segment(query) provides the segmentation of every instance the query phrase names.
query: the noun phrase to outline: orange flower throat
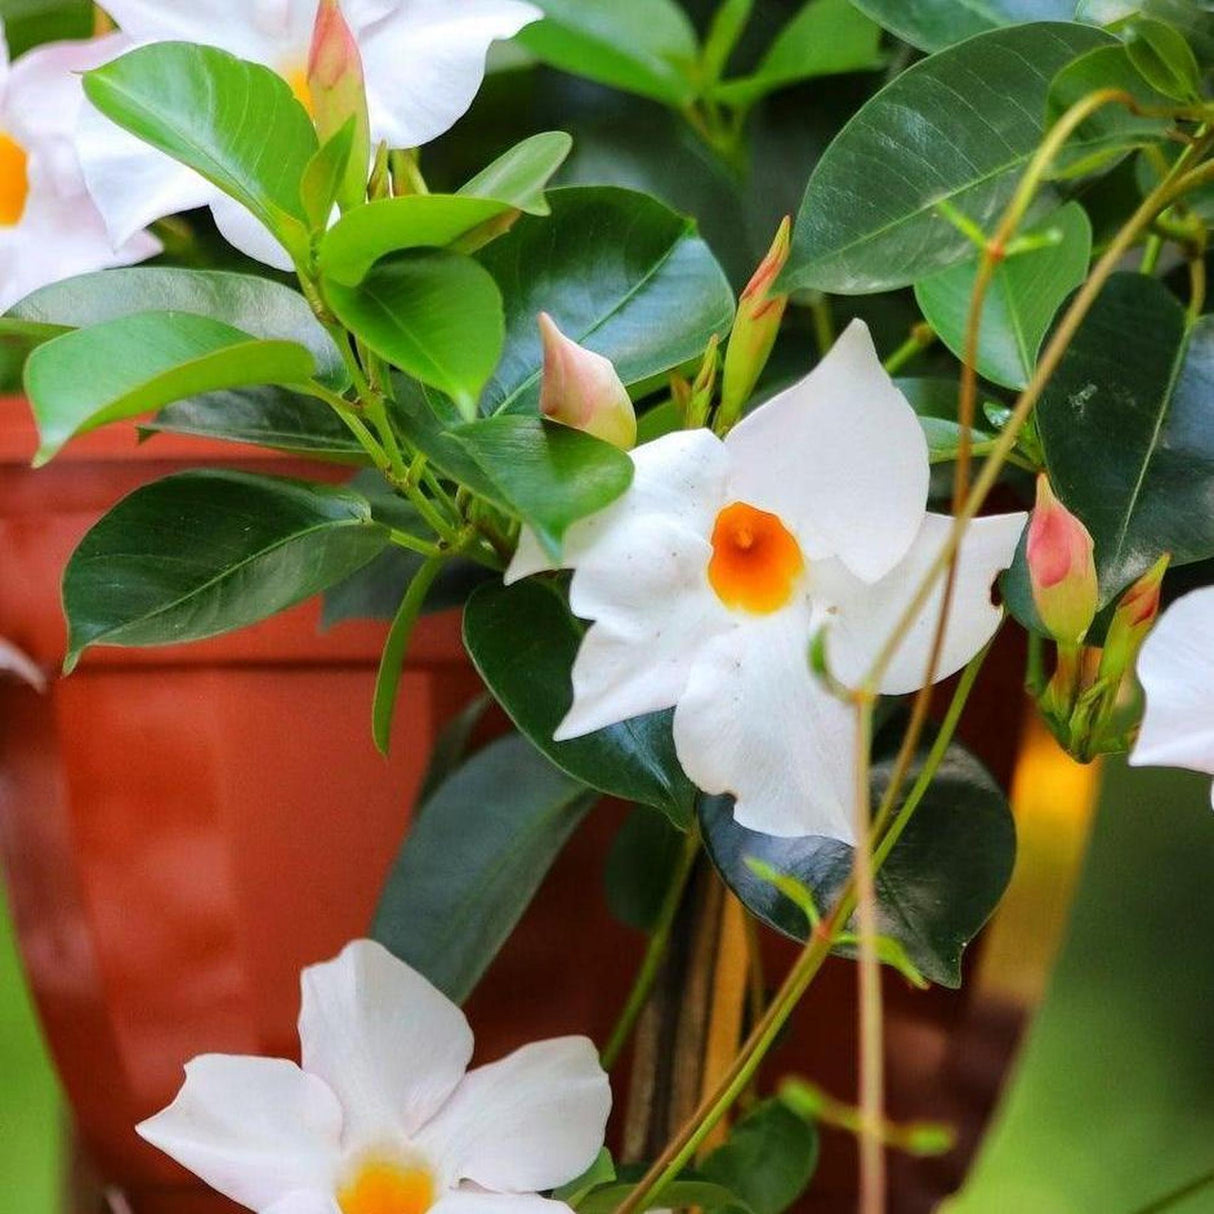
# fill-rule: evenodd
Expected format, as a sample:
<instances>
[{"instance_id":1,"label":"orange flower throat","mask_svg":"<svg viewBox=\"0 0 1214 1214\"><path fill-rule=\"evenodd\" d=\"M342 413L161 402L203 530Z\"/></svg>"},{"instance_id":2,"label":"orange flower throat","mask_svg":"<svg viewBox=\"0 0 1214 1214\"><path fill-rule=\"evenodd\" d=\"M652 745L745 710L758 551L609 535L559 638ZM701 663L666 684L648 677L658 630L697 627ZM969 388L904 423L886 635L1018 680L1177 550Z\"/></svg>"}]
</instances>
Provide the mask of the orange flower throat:
<instances>
[{"instance_id":1,"label":"orange flower throat","mask_svg":"<svg viewBox=\"0 0 1214 1214\"><path fill-rule=\"evenodd\" d=\"M351 1181L337 1193L337 1202L343 1214L425 1214L435 1202L434 1183L428 1171L423 1168L413 1167L403 1168L391 1163L372 1161L363 1165Z\"/></svg>"},{"instance_id":2,"label":"orange flower throat","mask_svg":"<svg viewBox=\"0 0 1214 1214\"><path fill-rule=\"evenodd\" d=\"M742 502L735 502L722 509L717 516L711 539L713 552L707 571L710 584L722 602L728 607L758 614L771 614L788 604L804 571L804 559L797 541L776 515Z\"/></svg>"},{"instance_id":3,"label":"orange flower throat","mask_svg":"<svg viewBox=\"0 0 1214 1214\"><path fill-rule=\"evenodd\" d=\"M0 227L16 226L24 214L29 191L28 158L24 149L10 137L0 132Z\"/></svg>"}]
</instances>

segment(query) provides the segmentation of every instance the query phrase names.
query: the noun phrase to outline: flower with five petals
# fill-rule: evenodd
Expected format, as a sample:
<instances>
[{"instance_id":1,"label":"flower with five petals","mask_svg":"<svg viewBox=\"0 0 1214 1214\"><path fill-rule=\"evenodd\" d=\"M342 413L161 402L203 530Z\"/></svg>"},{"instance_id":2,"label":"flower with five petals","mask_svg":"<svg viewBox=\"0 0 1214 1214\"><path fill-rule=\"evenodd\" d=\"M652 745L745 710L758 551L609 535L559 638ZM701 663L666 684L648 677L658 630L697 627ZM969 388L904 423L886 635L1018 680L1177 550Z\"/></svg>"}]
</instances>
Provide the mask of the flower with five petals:
<instances>
[{"instance_id":1,"label":"flower with five petals","mask_svg":"<svg viewBox=\"0 0 1214 1214\"><path fill-rule=\"evenodd\" d=\"M681 765L701 790L733 795L739 824L776 836L825 835L851 842L856 714L814 676L808 660L812 641L823 629L830 670L844 685L858 686L947 539L952 519L926 511L929 465L924 435L912 409L880 364L865 324L855 320L809 376L752 412L722 440L703 429L669 434L633 451L634 483L620 499L567 532L562 564L573 570L569 599L574 613L591 621L572 670L573 704L555 735L561 741L643 714L674 707L674 741ZM989 640L1002 617L991 597L992 580L1011 562L1026 517L1018 513L974 520L960 548L955 592L937 677L959 670ZM905 694L923 685L942 593L938 585L881 678L880 693ZM510 582L551 567L534 537L525 531L506 577Z\"/></svg>"},{"instance_id":2,"label":"flower with five petals","mask_svg":"<svg viewBox=\"0 0 1214 1214\"><path fill-rule=\"evenodd\" d=\"M536 1195L577 1178L601 1150L611 1101L609 1085L590 1041L574 1036L525 1046L500 1061L469 1070L473 1037L462 1011L421 976L372 941L355 941L331 962L307 968L302 975L301 1067L281 1059L208 1055L188 1064L184 1086L170 1106L138 1127L138 1132L227 1197L259 1214L534 1214L568 1214L568 1207Z\"/></svg>"}]
</instances>

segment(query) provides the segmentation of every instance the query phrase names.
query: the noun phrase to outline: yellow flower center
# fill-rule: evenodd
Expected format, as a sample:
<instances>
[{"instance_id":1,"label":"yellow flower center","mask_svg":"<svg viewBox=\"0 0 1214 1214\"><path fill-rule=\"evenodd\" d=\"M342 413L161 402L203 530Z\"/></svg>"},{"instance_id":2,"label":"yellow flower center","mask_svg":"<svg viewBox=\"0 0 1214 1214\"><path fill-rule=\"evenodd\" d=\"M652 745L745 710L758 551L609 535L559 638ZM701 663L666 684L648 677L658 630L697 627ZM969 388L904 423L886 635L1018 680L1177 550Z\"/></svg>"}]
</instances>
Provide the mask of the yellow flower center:
<instances>
[{"instance_id":1,"label":"yellow flower center","mask_svg":"<svg viewBox=\"0 0 1214 1214\"><path fill-rule=\"evenodd\" d=\"M313 103L307 68L306 64L287 68L281 73L291 89L293 94L310 116L314 116Z\"/></svg>"},{"instance_id":2,"label":"yellow flower center","mask_svg":"<svg viewBox=\"0 0 1214 1214\"><path fill-rule=\"evenodd\" d=\"M402 1167L390 1162L372 1160L363 1164L348 1183L341 1188L337 1195L337 1202L343 1214L425 1214L435 1202L434 1180L426 1169L414 1166Z\"/></svg>"},{"instance_id":3,"label":"yellow flower center","mask_svg":"<svg viewBox=\"0 0 1214 1214\"><path fill-rule=\"evenodd\" d=\"M16 226L24 214L29 191L28 168L28 156L24 149L9 136L0 131L0 227Z\"/></svg>"},{"instance_id":4,"label":"yellow flower center","mask_svg":"<svg viewBox=\"0 0 1214 1214\"><path fill-rule=\"evenodd\" d=\"M770 614L788 604L804 569L804 559L798 543L776 515L742 502L735 502L722 509L717 516L712 535L713 554L708 565L709 582L720 599L727 607L741 609L757 614Z\"/></svg>"}]
</instances>

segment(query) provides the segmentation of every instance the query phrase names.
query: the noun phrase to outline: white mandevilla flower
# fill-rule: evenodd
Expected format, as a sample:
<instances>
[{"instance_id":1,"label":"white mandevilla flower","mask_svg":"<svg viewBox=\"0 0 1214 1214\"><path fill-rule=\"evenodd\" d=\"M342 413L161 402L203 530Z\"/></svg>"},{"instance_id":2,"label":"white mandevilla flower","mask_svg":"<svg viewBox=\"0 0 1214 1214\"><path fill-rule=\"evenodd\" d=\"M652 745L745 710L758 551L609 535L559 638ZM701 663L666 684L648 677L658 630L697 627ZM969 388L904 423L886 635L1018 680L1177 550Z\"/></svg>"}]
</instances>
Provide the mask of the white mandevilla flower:
<instances>
[{"instance_id":1,"label":"white mandevilla flower","mask_svg":"<svg viewBox=\"0 0 1214 1214\"><path fill-rule=\"evenodd\" d=\"M562 563L574 570L569 599L576 614L592 621L573 666L573 706L555 734L558 740L576 737L635 716L673 706L677 755L690 778L707 793L734 795L738 823L780 837L816 834L851 841L855 714L813 676L807 659L812 639L824 628L830 669L843 684L858 684L945 542L952 520L926 511L929 469L925 439L914 412L880 365L865 324L856 320L810 375L750 414L722 441L706 430L682 431L647 443L633 452L635 480L621 500L569 529ZM942 678L963 666L992 636L1002 615L990 597L993 579L1012 559L1026 515L1013 514L975 520L961 548L955 594L938 672ZM903 641L880 684L882 693L906 693L921 686L939 609L939 588ZM550 566L532 535L525 533L506 577L512 581Z\"/></svg>"},{"instance_id":2,"label":"white mandevilla flower","mask_svg":"<svg viewBox=\"0 0 1214 1214\"><path fill-rule=\"evenodd\" d=\"M159 245L136 226L123 238L116 253L103 222L87 193L73 144L76 117L84 102L78 74L114 55L122 44L120 38L48 44L25 54L10 66L3 25L0 21L0 313L40 287L80 274L137 261L157 253Z\"/></svg>"},{"instance_id":3,"label":"white mandevilla flower","mask_svg":"<svg viewBox=\"0 0 1214 1214\"><path fill-rule=\"evenodd\" d=\"M486 53L492 41L509 38L543 13L522 0L344 0L342 9L359 45L365 73L372 140L398 149L420 146L443 134L468 109L484 78ZM120 243L153 220L185 210L208 205L223 236L240 250L270 265L290 269L288 255L258 220L196 173L145 144L86 105L80 124L78 143L89 187L104 215L114 242ZM129 37L140 43L180 39L213 46L279 71L305 106L309 105L307 67L318 0L107 0L106 8Z\"/></svg>"},{"instance_id":4,"label":"white mandevilla flower","mask_svg":"<svg viewBox=\"0 0 1214 1214\"><path fill-rule=\"evenodd\" d=\"M1182 767L1214 775L1214 586L1192 591L1173 603L1163 614L1144 643L1137 664L1137 674L1145 692L1146 704L1141 729L1129 760L1132 765Z\"/></svg>"},{"instance_id":5,"label":"white mandevilla flower","mask_svg":"<svg viewBox=\"0 0 1214 1214\"><path fill-rule=\"evenodd\" d=\"M573 1036L530 1044L499 1061L468 1071L474 1037L461 1010L420 975L372 941L349 944L336 960L303 971L300 1023L302 1067L281 1059L209 1055L194 1059L186 1068L186 1081L172 1105L138 1127L139 1133L230 1199L260 1214L554 1214L569 1207L536 1195L574 1179L589 1167L602 1147L611 1100L608 1082L589 1039Z\"/></svg>"}]
</instances>

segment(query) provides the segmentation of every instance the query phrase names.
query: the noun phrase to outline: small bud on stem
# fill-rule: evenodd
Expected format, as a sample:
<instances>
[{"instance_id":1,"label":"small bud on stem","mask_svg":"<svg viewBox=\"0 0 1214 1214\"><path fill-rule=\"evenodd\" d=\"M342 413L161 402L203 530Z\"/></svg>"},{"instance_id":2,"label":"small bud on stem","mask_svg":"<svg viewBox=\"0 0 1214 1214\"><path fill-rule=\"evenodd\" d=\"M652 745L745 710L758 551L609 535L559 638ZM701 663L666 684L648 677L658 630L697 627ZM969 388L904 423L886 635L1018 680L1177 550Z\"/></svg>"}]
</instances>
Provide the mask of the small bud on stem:
<instances>
[{"instance_id":1,"label":"small bud on stem","mask_svg":"<svg viewBox=\"0 0 1214 1214\"><path fill-rule=\"evenodd\" d=\"M1073 646L1081 643L1092 623L1098 606L1098 585L1093 553L1093 540L1087 529L1055 496L1044 473L1037 480L1037 502L1030 521L1027 542L1027 559L1033 598L1039 615L1048 632L1060 645Z\"/></svg>"},{"instance_id":2,"label":"small bud on stem","mask_svg":"<svg viewBox=\"0 0 1214 1214\"><path fill-rule=\"evenodd\" d=\"M566 337L547 313L540 313L538 319L543 342L544 365L539 409L546 418L585 432L626 450L635 445L637 434L635 411L627 391L609 360Z\"/></svg>"},{"instance_id":3,"label":"small bud on stem","mask_svg":"<svg viewBox=\"0 0 1214 1214\"><path fill-rule=\"evenodd\" d=\"M338 0L321 0L317 12L309 58L307 82L312 117L322 144L337 134L353 116L355 123L355 133L347 171L338 195L338 204L345 210L365 200L371 149L369 120L361 55L355 38L341 11Z\"/></svg>"}]
</instances>

